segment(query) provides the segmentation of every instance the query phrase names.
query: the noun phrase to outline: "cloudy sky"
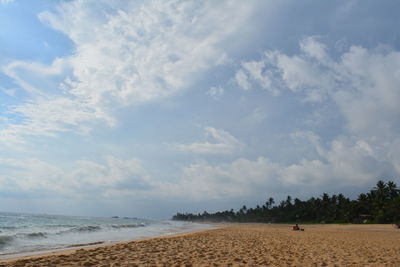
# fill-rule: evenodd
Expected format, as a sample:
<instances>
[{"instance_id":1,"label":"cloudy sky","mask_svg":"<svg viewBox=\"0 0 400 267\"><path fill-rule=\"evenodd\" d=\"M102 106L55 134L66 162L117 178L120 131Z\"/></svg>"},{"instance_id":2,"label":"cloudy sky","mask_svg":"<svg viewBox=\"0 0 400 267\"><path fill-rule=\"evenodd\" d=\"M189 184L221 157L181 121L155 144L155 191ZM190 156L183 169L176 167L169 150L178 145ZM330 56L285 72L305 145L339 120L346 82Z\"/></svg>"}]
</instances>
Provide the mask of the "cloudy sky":
<instances>
[{"instance_id":1,"label":"cloudy sky","mask_svg":"<svg viewBox=\"0 0 400 267\"><path fill-rule=\"evenodd\" d=\"M262 204L270 195L279 201L289 195L303 199L327 193L342 193L352 197L373 187L378 179L400 181L400 36L399 1L338 0L332 1L296 0L260 1L102 0L0 0L0 211L109 216L116 215L156 218L167 218L178 212L213 211Z\"/></svg>"}]
</instances>

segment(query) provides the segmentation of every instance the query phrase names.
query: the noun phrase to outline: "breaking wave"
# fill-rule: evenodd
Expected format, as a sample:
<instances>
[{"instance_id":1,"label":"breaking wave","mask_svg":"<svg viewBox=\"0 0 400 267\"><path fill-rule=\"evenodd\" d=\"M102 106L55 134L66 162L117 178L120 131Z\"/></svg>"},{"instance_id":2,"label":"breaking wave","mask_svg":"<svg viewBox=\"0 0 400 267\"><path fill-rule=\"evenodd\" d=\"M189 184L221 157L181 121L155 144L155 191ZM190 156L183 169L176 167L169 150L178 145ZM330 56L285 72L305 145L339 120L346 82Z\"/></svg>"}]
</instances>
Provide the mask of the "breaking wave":
<instances>
[{"instance_id":1,"label":"breaking wave","mask_svg":"<svg viewBox=\"0 0 400 267\"><path fill-rule=\"evenodd\" d=\"M0 248L2 248L9 245L13 242L14 238L13 236L0 236Z\"/></svg>"},{"instance_id":2,"label":"breaking wave","mask_svg":"<svg viewBox=\"0 0 400 267\"><path fill-rule=\"evenodd\" d=\"M101 227L96 225L83 225L85 226L81 226L75 227L66 231L67 232L92 232L101 230Z\"/></svg>"},{"instance_id":3,"label":"breaking wave","mask_svg":"<svg viewBox=\"0 0 400 267\"><path fill-rule=\"evenodd\" d=\"M24 235L28 238L34 239L37 238L45 238L47 235L47 233L41 232L35 232L26 234Z\"/></svg>"},{"instance_id":4,"label":"breaking wave","mask_svg":"<svg viewBox=\"0 0 400 267\"><path fill-rule=\"evenodd\" d=\"M147 225L143 223L137 223L133 224L119 224L113 225L110 227L118 229L123 228L130 228L143 227Z\"/></svg>"}]
</instances>

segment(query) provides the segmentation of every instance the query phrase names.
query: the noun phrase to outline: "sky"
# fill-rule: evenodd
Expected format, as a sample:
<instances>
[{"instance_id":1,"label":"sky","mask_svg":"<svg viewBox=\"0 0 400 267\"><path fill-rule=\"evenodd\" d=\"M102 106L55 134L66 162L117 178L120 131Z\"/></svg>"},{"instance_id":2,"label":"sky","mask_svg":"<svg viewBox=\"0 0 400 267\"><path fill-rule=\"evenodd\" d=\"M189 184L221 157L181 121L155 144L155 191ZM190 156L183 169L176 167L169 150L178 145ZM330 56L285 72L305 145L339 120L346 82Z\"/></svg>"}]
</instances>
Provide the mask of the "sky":
<instances>
[{"instance_id":1,"label":"sky","mask_svg":"<svg viewBox=\"0 0 400 267\"><path fill-rule=\"evenodd\" d=\"M400 35L399 0L343 0L324 1L302 0L200 1L162 0L0 0L0 211L100 216L131 216L149 218L169 218L177 212L212 212L262 204L271 196L278 202L288 195L304 199L326 193L333 194L342 193L352 198L371 189L379 180L400 182Z\"/></svg>"}]
</instances>

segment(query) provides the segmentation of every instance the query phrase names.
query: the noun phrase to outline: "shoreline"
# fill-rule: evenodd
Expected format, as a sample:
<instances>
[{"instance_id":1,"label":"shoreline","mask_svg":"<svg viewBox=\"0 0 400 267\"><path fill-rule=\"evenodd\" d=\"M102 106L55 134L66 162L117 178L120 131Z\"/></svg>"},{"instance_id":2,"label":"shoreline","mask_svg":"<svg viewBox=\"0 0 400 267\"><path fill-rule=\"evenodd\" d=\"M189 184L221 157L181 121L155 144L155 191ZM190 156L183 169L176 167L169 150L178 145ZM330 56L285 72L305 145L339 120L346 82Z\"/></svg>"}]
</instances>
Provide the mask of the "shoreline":
<instances>
[{"instance_id":1,"label":"shoreline","mask_svg":"<svg viewBox=\"0 0 400 267\"><path fill-rule=\"evenodd\" d=\"M69 254L77 250L83 249L85 250L90 249L94 249L100 247L105 247L133 242L142 241L160 238L165 238L178 236L211 230L219 228L218 224L212 223L203 223L211 227L208 229L194 229L193 231L189 231L179 232L167 234L163 234L152 236L135 238L130 240L118 241L97 241L84 244L76 244L66 245L65 247L45 249L39 250L35 250L20 252L13 252L2 254L0 254L0 264L6 261L13 261L21 259L37 258L38 257L64 254L64 252Z\"/></svg>"},{"instance_id":2,"label":"shoreline","mask_svg":"<svg viewBox=\"0 0 400 267\"><path fill-rule=\"evenodd\" d=\"M274 266L285 265L296 265L339 266L375 266L379 265L392 266L400 266L400 231L388 225L301 225L305 232L291 231L290 225L262 224L231 224L214 224L214 229L147 238L137 240L98 245L87 247L70 249L38 255L0 259L0 266L98 266L124 266L147 265L163 266L176 265L207 266L217 263L222 266L231 265L257 266L268 265Z\"/></svg>"}]
</instances>

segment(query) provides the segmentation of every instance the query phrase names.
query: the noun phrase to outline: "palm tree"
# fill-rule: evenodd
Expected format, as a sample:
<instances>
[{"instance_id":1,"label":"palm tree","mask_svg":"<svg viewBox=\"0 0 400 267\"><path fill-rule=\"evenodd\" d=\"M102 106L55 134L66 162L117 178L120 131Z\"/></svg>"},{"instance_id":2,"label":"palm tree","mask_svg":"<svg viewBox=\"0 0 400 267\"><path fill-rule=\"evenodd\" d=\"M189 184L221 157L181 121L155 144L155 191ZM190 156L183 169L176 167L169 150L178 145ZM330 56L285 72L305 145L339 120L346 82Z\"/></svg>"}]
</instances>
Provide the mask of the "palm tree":
<instances>
[{"instance_id":1,"label":"palm tree","mask_svg":"<svg viewBox=\"0 0 400 267\"><path fill-rule=\"evenodd\" d=\"M273 198L271 196L265 204L267 209L270 209L275 202Z\"/></svg>"},{"instance_id":2,"label":"palm tree","mask_svg":"<svg viewBox=\"0 0 400 267\"><path fill-rule=\"evenodd\" d=\"M289 208L293 207L292 206L292 202L291 204L292 200L292 197L289 195L288 194L286 201L285 202L285 206Z\"/></svg>"},{"instance_id":3,"label":"palm tree","mask_svg":"<svg viewBox=\"0 0 400 267\"><path fill-rule=\"evenodd\" d=\"M394 199L395 197L399 195L399 191L400 191L397 187L396 183L392 182L394 181L389 181L386 185L389 195L390 199Z\"/></svg>"}]
</instances>

